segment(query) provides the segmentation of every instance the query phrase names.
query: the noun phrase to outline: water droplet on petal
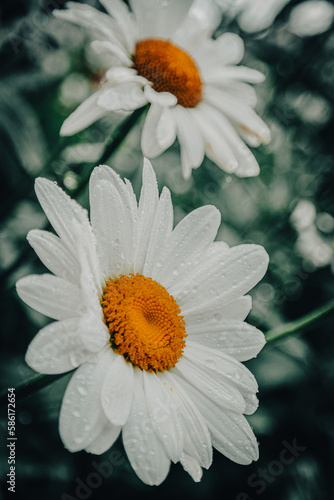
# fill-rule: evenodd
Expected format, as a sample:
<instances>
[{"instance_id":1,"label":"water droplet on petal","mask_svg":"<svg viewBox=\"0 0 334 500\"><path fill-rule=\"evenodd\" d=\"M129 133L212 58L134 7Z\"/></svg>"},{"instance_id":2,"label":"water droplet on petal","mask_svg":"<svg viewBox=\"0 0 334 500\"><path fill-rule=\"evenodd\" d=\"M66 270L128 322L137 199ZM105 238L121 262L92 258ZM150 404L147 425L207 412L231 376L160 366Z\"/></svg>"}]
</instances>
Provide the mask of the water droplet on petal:
<instances>
[{"instance_id":1,"label":"water droplet on petal","mask_svg":"<svg viewBox=\"0 0 334 500\"><path fill-rule=\"evenodd\" d=\"M86 388L87 387L82 386L78 386L78 388L77 388L79 393L83 396L87 395L87 391L88 392Z\"/></svg>"}]
</instances>

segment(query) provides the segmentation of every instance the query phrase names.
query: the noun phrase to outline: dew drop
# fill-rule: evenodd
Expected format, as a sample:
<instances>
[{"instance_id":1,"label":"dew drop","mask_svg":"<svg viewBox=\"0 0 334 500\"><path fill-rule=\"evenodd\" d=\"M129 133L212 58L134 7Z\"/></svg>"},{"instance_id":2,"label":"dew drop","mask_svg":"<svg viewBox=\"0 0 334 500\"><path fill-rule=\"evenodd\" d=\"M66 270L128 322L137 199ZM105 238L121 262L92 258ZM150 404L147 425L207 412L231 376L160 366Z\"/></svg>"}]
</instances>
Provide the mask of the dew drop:
<instances>
[{"instance_id":1,"label":"dew drop","mask_svg":"<svg viewBox=\"0 0 334 500\"><path fill-rule=\"evenodd\" d=\"M205 361L205 365L209 368L210 368L214 369L216 366L216 362L211 358L207 358Z\"/></svg>"},{"instance_id":2,"label":"dew drop","mask_svg":"<svg viewBox=\"0 0 334 500\"><path fill-rule=\"evenodd\" d=\"M71 353L69 358L70 360L71 365L74 367L78 366L77 357L75 353Z\"/></svg>"},{"instance_id":3,"label":"dew drop","mask_svg":"<svg viewBox=\"0 0 334 500\"><path fill-rule=\"evenodd\" d=\"M79 393L83 396L87 395L87 391L88 392L86 388L87 387L82 386L78 386L77 389Z\"/></svg>"}]
</instances>

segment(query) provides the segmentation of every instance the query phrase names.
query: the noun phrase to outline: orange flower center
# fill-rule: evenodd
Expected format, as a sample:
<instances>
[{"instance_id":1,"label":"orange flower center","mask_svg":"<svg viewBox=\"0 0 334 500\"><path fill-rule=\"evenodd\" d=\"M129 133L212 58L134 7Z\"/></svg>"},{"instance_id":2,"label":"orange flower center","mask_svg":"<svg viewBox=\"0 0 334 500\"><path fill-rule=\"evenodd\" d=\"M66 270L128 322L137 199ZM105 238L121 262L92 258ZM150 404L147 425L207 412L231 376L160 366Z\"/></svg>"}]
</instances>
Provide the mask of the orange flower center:
<instances>
[{"instance_id":1,"label":"orange flower center","mask_svg":"<svg viewBox=\"0 0 334 500\"><path fill-rule=\"evenodd\" d=\"M179 104L185 107L194 107L198 105L202 97L202 82L199 71L194 61L189 54L179 48L168 41L156 39L148 39L137 42L133 58L133 67L136 69L137 73L153 83L153 88L158 92L171 92L177 99Z\"/></svg>"},{"instance_id":2,"label":"orange flower center","mask_svg":"<svg viewBox=\"0 0 334 500\"><path fill-rule=\"evenodd\" d=\"M137 274L128 276L122 275L115 279L110 279L105 285L101 301L105 322L110 332L110 344L112 348L135 366L148 371L162 372L174 366L182 355L185 344L185 323L179 307L172 296L168 294L165 288L150 278Z\"/></svg>"}]
</instances>

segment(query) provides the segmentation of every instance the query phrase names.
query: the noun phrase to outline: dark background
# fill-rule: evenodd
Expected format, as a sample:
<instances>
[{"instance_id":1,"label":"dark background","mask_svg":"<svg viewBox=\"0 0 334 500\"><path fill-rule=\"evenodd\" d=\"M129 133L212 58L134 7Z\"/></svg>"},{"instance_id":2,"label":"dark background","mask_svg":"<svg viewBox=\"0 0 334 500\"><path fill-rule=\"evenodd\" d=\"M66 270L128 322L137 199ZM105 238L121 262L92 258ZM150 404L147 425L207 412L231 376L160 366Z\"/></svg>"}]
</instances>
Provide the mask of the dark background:
<instances>
[{"instance_id":1,"label":"dark background","mask_svg":"<svg viewBox=\"0 0 334 500\"><path fill-rule=\"evenodd\" d=\"M271 257L267 275L252 293L254 306L248 320L265 331L306 314L330 300L334 289L333 268L334 200L333 121L334 29L316 36L301 38L290 33L286 26L292 6L300 2L292 2L284 8L271 28L262 33L246 34L241 32L236 21L223 21L218 33L225 29L240 33L246 44L245 65L259 69L266 74L266 82L256 86L259 113L271 127L273 139L271 144L253 151L261 167L260 177L252 179L240 179L226 175L207 159L187 183L181 177L177 143L154 163L160 186L167 185L172 191L176 222L199 205L214 204L221 210L223 222L218 237L233 245L249 241L263 245ZM259 383L260 409L249 419L260 444L260 460L249 466L237 465L215 451L212 468L204 472L202 482L196 485L179 464L173 465L165 482L160 487L148 487L137 478L126 457L120 439L112 448L120 453L93 456L84 452L72 454L65 450L58 434L58 414L68 376L17 403L16 494L8 494L6 480L8 471L6 441L7 412L1 409L0 475L3 482L0 498L63 499L182 498L202 498L248 500L329 500L333 498L333 463L334 423L333 419L334 345L333 316L329 316L304 333L265 347L256 360L247 364L255 374ZM71 111L95 89L104 67L89 51L87 35L77 27L60 23L49 16L54 6L62 6L62 1L14 0L0 3L0 163L1 339L0 370L3 388L15 386L33 374L23 361L28 343L48 320L24 305L17 297L14 287L16 279L32 272L46 272L28 247L25 237L29 229L44 226L45 219L33 192L34 178L39 175L54 179L73 194L83 174L91 169L121 118L110 116L70 139L59 138L59 127ZM135 127L109 162L122 176L128 177L139 192L142 160L139 148L140 128ZM96 477L94 464L104 464L106 478ZM297 443L295 457L282 450ZM87 205L87 190L82 190L78 200Z\"/></svg>"}]
</instances>

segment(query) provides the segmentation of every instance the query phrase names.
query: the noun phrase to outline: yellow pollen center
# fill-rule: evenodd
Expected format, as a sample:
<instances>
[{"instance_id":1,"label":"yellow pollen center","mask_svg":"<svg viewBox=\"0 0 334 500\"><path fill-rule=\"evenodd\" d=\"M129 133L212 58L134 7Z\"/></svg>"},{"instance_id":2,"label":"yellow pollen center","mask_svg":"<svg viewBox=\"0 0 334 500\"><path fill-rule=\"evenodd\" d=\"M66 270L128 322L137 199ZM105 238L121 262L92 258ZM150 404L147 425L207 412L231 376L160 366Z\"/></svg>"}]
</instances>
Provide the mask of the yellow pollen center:
<instances>
[{"instance_id":1,"label":"yellow pollen center","mask_svg":"<svg viewBox=\"0 0 334 500\"><path fill-rule=\"evenodd\" d=\"M110 344L112 348L135 366L147 371L162 372L174 366L182 355L185 344L185 323L179 307L172 296L168 294L165 288L155 281L138 274L122 275L115 279L111 279L106 282L101 300L104 316L104 320L110 332Z\"/></svg>"},{"instance_id":2,"label":"yellow pollen center","mask_svg":"<svg viewBox=\"0 0 334 500\"><path fill-rule=\"evenodd\" d=\"M143 76L153 84L153 89L159 92L171 92L177 99L179 104L185 107L194 107L198 105L202 97L202 82L199 71L194 61L189 54L179 48L168 41L156 39L148 39L137 42L133 58L133 66L139 75Z\"/></svg>"}]
</instances>

